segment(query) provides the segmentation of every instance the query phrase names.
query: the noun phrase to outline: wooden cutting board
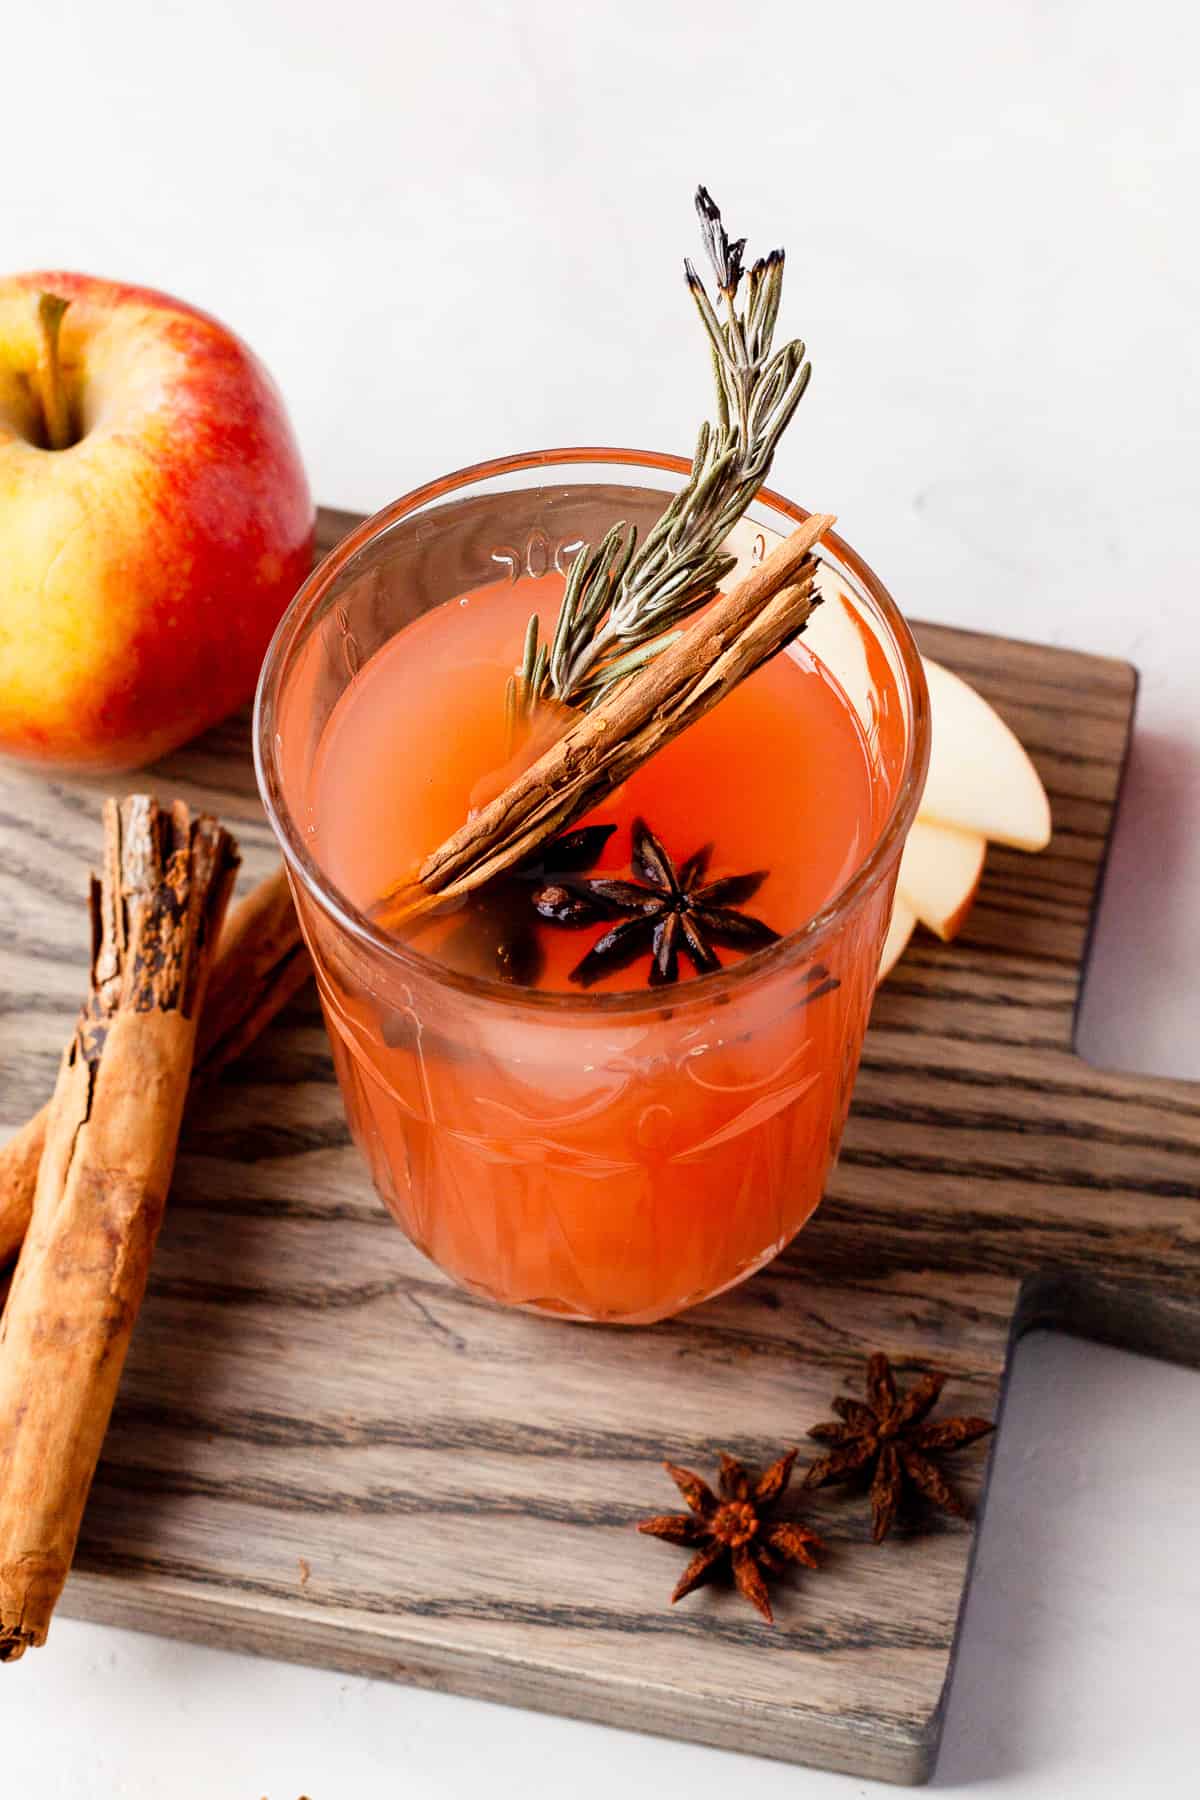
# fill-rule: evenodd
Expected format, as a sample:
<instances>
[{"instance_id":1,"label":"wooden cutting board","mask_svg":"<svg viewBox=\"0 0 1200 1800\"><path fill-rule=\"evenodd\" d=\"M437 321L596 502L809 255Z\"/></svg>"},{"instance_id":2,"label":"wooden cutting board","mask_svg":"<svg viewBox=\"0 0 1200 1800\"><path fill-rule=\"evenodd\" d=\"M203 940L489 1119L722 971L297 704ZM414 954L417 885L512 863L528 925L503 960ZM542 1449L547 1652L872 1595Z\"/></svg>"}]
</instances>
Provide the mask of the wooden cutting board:
<instances>
[{"instance_id":1,"label":"wooden cutting board","mask_svg":"<svg viewBox=\"0 0 1200 1800\"><path fill-rule=\"evenodd\" d=\"M706 1590L670 1608L682 1554L634 1531L637 1518L679 1506L660 1459L710 1472L722 1447L761 1465L860 1383L867 1352L882 1347L908 1372L933 1364L951 1372L942 1410L991 1413L1000 1407L1010 1346L1032 1324L1058 1326L1183 1361L1200 1362L1200 1088L1092 1069L1073 1050L1075 1009L1131 724L1136 675L1127 665L1076 653L921 626L922 646L982 688L1031 749L1053 798L1056 836L1040 858L994 850L967 932L949 948L921 935L879 997L839 1166L824 1204L787 1254L745 1286L673 1322L642 1330L585 1328L502 1311L458 1291L409 1247L375 1198L347 1136L321 1023L310 992L188 1120L166 1223L63 1610L87 1617L899 1781L919 1782L934 1762L974 1532L949 1520L927 1535L870 1544L867 1505L831 1490L796 1503L832 1546L826 1568L780 1585L773 1629L728 1591ZM47 1094L85 980L85 875L99 848L99 783L0 771L0 1128L16 1126ZM152 771L159 794L182 793L236 824L253 880L275 855L253 788L246 718L237 718ZM966 1457L963 1487L978 1494L986 1457ZM326 548L352 520L322 515Z\"/></svg>"}]
</instances>

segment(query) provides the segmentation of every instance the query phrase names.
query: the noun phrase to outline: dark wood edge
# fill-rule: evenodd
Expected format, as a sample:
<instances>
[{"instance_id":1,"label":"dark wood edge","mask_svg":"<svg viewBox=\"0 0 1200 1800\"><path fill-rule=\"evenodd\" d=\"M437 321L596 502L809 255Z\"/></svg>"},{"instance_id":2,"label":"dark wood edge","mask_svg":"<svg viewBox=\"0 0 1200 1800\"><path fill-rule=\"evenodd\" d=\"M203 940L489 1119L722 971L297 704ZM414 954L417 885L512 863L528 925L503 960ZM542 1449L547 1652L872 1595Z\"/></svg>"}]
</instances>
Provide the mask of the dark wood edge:
<instances>
[{"instance_id":1,"label":"dark wood edge","mask_svg":"<svg viewBox=\"0 0 1200 1800\"><path fill-rule=\"evenodd\" d=\"M1118 829L1132 751L1136 715L1141 685L1140 672L1134 664L1124 663L1131 680L1131 696L1118 776L1113 801L1110 828L1104 841L1093 890L1085 940L1079 966L1074 1007L1070 1027L1070 1048L1079 1056L1078 1040L1080 1017L1095 945L1098 921L1109 870L1114 840Z\"/></svg>"}]
</instances>

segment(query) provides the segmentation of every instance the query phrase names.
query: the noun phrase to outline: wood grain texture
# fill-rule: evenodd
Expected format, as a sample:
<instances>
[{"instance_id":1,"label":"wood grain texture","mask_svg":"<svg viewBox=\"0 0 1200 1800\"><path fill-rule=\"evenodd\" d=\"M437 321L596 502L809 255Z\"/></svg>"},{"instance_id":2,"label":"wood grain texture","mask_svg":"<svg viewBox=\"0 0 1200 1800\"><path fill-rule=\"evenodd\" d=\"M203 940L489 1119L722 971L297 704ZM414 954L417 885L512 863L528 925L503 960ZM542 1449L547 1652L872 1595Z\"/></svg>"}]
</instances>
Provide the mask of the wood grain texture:
<instances>
[{"instance_id":1,"label":"wood grain texture","mask_svg":"<svg viewBox=\"0 0 1200 1800\"><path fill-rule=\"evenodd\" d=\"M710 1472L721 1447L761 1464L827 1414L831 1394L858 1385L869 1350L890 1350L904 1375L931 1363L951 1372L942 1410L989 1413L999 1406L1011 1341L1032 1323L1059 1325L1185 1361L1200 1362L1200 1094L1193 1085L1093 1070L1073 1050L1074 1014L1134 706L1133 670L1093 657L924 627L922 646L982 688L1029 746L1053 796L1056 836L1041 858L992 850L978 906L955 945L919 936L878 1000L842 1157L825 1203L788 1253L747 1285L676 1321L644 1330L584 1328L503 1312L456 1290L409 1247L374 1197L348 1139L314 1000L304 995L188 1119L166 1224L63 1608L81 1615L901 1781L920 1781L931 1768L973 1545L972 1529L949 1520L924 1537L869 1544L869 1507L828 1490L796 1504L833 1547L827 1568L780 1584L773 1629L728 1592L707 1590L670 1609L681 1554L634 1531L637 1518L677 1506L661 1457ZM0 1125L13 1128L45 1097L83 985L85 872L100 840L97 784L0 771ZM255 880L274 854L254 794L244 717L219 728L156 771L157 788L211 806L234 827ZM986 1457L964 1458L964 1490L979 1493ZM323 518L325 543L352 521Z\"/></svg>"}]
</instances>

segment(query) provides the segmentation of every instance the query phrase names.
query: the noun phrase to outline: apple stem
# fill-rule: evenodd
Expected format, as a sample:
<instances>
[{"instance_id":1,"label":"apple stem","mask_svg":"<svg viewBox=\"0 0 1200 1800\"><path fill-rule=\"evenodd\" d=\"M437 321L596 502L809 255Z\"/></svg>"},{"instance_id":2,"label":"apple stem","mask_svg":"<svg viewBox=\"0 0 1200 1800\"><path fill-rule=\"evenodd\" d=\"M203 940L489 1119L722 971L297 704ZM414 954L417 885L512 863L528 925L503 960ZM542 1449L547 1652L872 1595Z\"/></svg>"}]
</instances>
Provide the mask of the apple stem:
<instances>
[{"instance_id":1,"label":"apple stem","mask_svg":"<svg viewBox=\"0 0 1200 1800\"><path fill-rule=\"evenodd\" d=\"M40 336L39 356L36 376L49 448L60 451L70 446L74 440L69 404L60 359L59 340L62 318L71 302L55 294L43 291L38 298L38 321Z\"/></svg>"}]
</instances>

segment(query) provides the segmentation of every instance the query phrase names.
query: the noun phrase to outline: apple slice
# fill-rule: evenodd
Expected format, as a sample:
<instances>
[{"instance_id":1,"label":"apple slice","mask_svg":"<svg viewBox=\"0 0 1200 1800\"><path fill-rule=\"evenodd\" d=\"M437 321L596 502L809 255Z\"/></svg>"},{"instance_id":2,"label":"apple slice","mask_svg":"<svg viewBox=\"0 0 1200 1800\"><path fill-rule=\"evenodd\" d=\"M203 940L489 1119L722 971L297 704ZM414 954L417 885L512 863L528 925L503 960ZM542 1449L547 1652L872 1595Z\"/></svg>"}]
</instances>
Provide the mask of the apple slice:
<instances>
[{"instance_id":1,"label":"apple slice","mask_svg":"<svg viewBox=\"0 0 1200 1800\"><path fill-rule=\"evenodd\" d=\"M986 855L987 841L981 834L935 823L918 816L905 843L898 876L898 892L921 923L944 941L950 941L962 927L978 889Z\"/></svg>"},{"instance_id":2,"label":"apple slice","mask_svg":"<svg viewBox=\"0 0 1200 1800\"><path fill-rule=\"evenodd\" d=\"M917 920L915 912L903 896L897 891L890 922L881 955L878 979L880 983L890 972L904 951L915 928Z\"/></svg>"},{"instance_id":3,"label":"apple slice","mask_svg":"<svg viewBox=\"0 0 1200 1800\"><path fill-rule=\"evenodd\" d=\"M929 772L920 808L921 818L1032 852L1044 848L1052 834L1049 803L1038 773L1014 733L975 689L943 666L927 658L923 660L930 690L932 738Z\"/></svg>"}]
</instances>

